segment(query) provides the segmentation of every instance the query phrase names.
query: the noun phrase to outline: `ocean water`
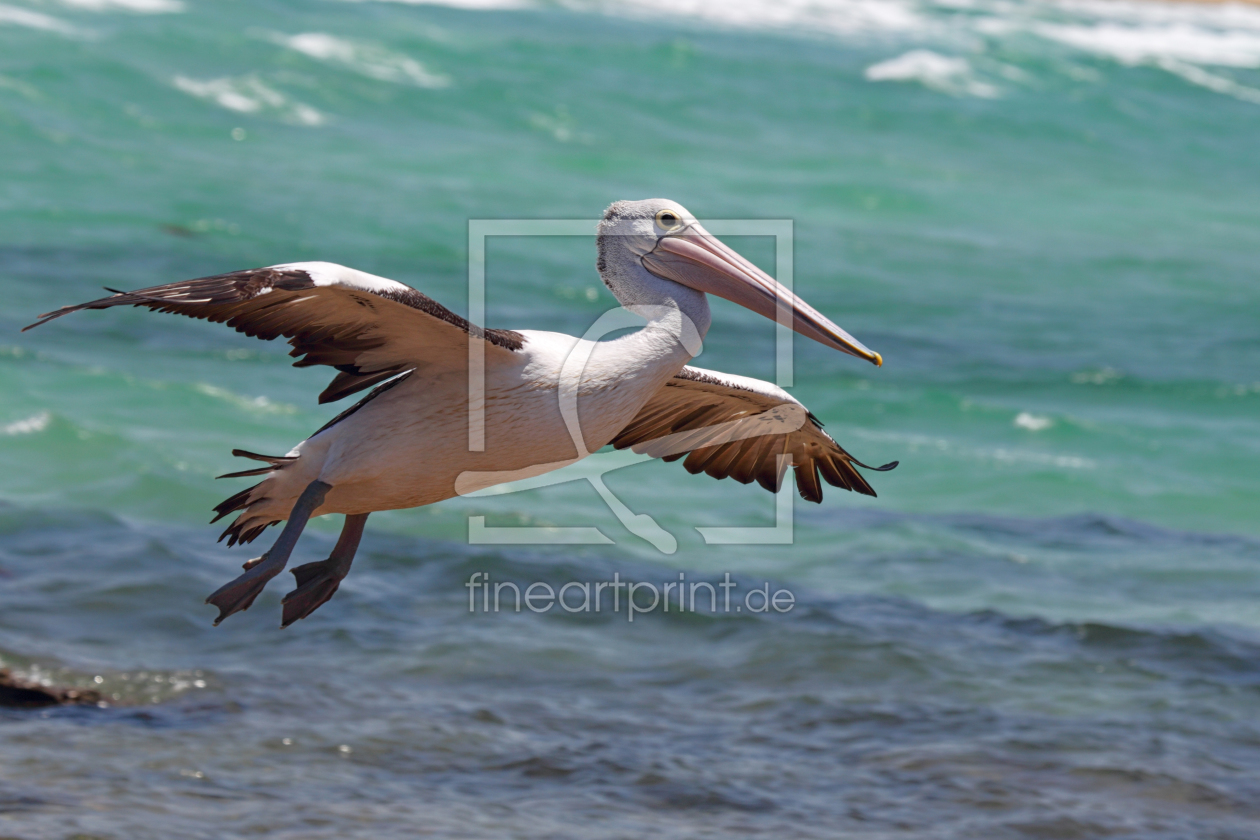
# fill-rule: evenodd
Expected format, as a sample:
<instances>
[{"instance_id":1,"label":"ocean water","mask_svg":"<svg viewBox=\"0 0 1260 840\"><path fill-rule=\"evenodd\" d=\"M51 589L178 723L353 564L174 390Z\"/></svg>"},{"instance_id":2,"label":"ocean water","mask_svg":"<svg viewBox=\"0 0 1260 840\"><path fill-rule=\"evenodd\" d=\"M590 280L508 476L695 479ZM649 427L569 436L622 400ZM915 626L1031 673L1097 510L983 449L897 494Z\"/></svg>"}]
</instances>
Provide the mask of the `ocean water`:
<instances>
[{"instance_id":1,"label":"ocean water","mask_svg":"<svg viewBox=\"0 0 1260 840\"><path fill-rule=\"evenodd\" d=\"M403 3L170 0L3 0L0 20L0 664L28 677L102 691L104 707L0 711L0 836L19 838L340 838L485 837L1256 838L1260 828L1260 8L1071 0L741 0ZM653 461L608 473L608 488L677 541L671 554L626 529L585 481L373 515L354 571L332 602L287 631L277 628L284 580L218 629L202 600L253 554L215 544L208 509L244 484L212 477L239 468L231 448L282 453L338 410L314 404L328 374L290 368L285 346L255 342L218 326L133 310L81 314L21 335L36 314L121 289L294 260L327 259L399 279L466 311L468 219L594 219L613 199L671 196L705 219L792 219L796 290L887 360L882 370L798 340L793 391L859 459L902 466L871 477L877 500L829 489L822 505L794 505L792 544L707 545L696 527L773 526L777 501L766 492ZM470 613L467 580L477 572L503 582L731 580L794 593L790 612ZM595 275L593 238L492 239L487 256L487 325L582 332L613 302ZM773 378L774 325L720 302L700 366ZM599 527L605 545L469 544L470 516L489 526ZM325 557L341 523L313 522L294 562ZM771 239L732 237L751 260L774 266Z\"/></svg>"}]
</instances>

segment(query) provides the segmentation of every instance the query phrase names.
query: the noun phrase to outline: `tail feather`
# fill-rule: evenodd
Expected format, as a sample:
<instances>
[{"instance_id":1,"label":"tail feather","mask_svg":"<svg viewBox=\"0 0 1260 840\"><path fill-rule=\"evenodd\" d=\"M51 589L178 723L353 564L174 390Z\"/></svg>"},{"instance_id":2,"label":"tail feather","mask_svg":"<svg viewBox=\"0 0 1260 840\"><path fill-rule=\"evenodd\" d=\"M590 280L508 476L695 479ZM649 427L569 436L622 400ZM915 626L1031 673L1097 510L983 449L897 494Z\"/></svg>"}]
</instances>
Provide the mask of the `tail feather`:
<instances>
[{"instance_id":1,"label":"tail feather","mask_svg":"<svg viewBox=\"0 0 1260 840\"><path fill-rule=\"evenodd\" d=\"M258 468L236 472L216 476L216 479L245 477L269 474L276 468L272 466Z\"/></svg>"},{"instance_id":2,"label":"tail feather","mask_svg":"<svg viewBox=\"0 0 1260 840\"><path fill-rule=\"evenodd\" d=\"M253 519L247 520L243 516L237 518L223 533L219 539L220 543L224 538L228 538L228 548L238 544L244 545L252 542L268 527L278 524L280 520L276 520L260 523Z\"/></svg>"},{"instance_id":3,"label":"tail feather","mask_svg":"<svg viewBox=\"0 0 1260 840\"><path fill-rule=\"evenodd\" d=\"M251 504L250 496L259 485L254 485L233 495L219 504L214 509L217 515L211 520L211 525L231 513L246 508Z\"/></svg>"},{"instance_id":4,"label":"tail feather","mask_svg":"<svg viewBox=\"0 0 1260 840\"><path fill-rule=\"evenodd\" d=\"M232 449L232 455L235 456L265 462L275 466L280 466L297 460L298 456L271 456L259 454L240 449Z\"/></svg>"},{"instance_id":5,"label":"tail feather","mask_svg":"<svg viewBox=\"0 0 1260 840\"><path fill-rule=\"evenodd\" d=\"M248 509L255 504L264 501L268 496L256 493L265 481L236 493L215 507L216 516L210 521L213 523L236 511L245 511L233 521L219 537L220 542L227 538L229 547L252 542L268 527L277 524L280 520L267 521L256 514L250 514ZM269 456L234 448L232 455L264 462L267 466L223 475L218 478L230 478L263 475L269 475L298 460L298 456Z\"/></svg>"},{"instance_id":6,"label":"tail feather","mask_svg":"<svg viewBox=\"0 0 1260 840\"><path fill-rule=\"evenodd\" d=\"M218 538L220 542L227 538L229 547L239 544L245 544L251 542L269 526L275 524L280 520L259 522L258 518L245 513L235 519ZM261 501L266 497L252 498L252 494L260 487L261 483L234 494L214 508L217 514L211 522L216 522L233 512L246 510L254 503Z\"/></svg>"}]
</instances>

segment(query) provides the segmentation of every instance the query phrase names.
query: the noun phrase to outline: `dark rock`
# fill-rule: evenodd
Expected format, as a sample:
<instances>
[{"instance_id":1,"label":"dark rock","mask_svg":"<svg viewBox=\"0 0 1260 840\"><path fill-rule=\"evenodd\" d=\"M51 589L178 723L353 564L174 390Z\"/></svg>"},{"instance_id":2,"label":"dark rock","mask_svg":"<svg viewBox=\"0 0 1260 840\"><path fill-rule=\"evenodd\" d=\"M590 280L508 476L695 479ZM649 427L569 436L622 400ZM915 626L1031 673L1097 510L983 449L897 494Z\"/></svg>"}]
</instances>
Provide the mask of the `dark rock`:
<instances>
[{"instance_id":1,"label":"dark rock","mask_svg":"<svg viewBox=\"0 0 1260 840\"><path fill-rule=\"evenodd\" d=\"M94 690L48 686L42 685L17 678L8 669L0 668L0 706L26 708L32 708L56 705L96 705L101 699L100 693Z\"/></svg>"}]
</instances>

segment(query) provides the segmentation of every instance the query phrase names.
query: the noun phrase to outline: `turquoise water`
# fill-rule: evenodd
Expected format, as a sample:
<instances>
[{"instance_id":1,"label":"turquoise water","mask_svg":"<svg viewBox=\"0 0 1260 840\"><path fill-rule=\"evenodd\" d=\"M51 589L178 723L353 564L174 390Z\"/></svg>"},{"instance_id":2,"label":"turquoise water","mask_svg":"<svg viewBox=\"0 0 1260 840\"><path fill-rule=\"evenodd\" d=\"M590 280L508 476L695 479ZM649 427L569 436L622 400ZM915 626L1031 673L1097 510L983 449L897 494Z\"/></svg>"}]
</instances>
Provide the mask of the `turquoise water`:
<instances>
[{"instance_id":1,"label":"turquoise water","mask_svg":"<svg viewBox=\"0 0 1260 840\"><path fill-rule=\"evenodd\" d=\"M1260 481L1260 9L1091 2L835 2L459 4L10 0L0 13L0 569L0 666L105 692L108 708L0 713L0 835L19 837L500 837L756 836L1245 838L1260 834ZM859 459L902 466L872 479L878 500L829 489L822 506L796 505L793 545L706 546L695 526L772 525L776 501L763 491L650 462L608 474L609 488L678 539L671 555L626 531L585 482L374 515L355 570L333 602L288 631L276 629L282 584L216 630L203 600L249 555L215 545L208 509L242 484L212 477L239 467L230 448L282 453L337 412L314 402L328 375L288 367L287 347L258 343L217 326L133 310L82 314L20 335L36 314L99 294L277 262L324 258L395 278L465 311L468 219L595 218L612 199L671 196L705 219L793 219L796 290L887 360L882 370L798 340L793 391ZM792 590L797 607L785 615L651 613L645 616L469 614L464 583L476 571L513 581L722 579ZM493 239L487 256L488 326L583 332L613 301L595 276L593 239ZM774 376L774 326L722 302L699 365L767 379ZM493 525L599 526L609 546L468 545L469 516ZM331 548L340 523L316 521L298 551L306 561ZM770 239L729 239L762 266L775 264Z\"/></svg>"}]
</instances>

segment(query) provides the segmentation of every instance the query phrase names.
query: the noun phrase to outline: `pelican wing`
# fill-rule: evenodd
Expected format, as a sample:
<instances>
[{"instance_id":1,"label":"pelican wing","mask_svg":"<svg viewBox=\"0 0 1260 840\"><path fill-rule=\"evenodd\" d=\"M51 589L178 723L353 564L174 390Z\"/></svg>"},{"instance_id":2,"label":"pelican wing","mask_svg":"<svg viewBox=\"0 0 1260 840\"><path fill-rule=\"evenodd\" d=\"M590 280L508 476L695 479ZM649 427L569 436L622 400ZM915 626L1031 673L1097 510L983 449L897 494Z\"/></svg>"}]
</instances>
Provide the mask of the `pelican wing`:
<instances>
[{"instance_id":1,"label":"pelican wing","mask_svg":"<svg viewBox=\"0 0 1260 840\"><path fill-rule=\"evenodd\" d=\"M804 499L820 503L823 497L822 479L831 485L871 496L877 495L855 466L882 471L893 469L897 462L874 468L858 462L826 433L816 418L798 401L778 387L763 381L687 366L658 391L611 443L618 449L629 448L670 462L686 456L683 466L692 474L703 472L717 479L732 477L745 485L755 480L763 487L777 493L790 462L794 470L799 492Z\"/></svg>"},{"instance_id":2,"label":"pelican wing","mask_svg":"<svg viewBox=\"0 0 1260 840\"><path fill-rule=\"evenodd\" d=\"M484 340L488 357L495 353L511 353L524 346L521 334L505 330L487 330L473 324L418 291L401 283L331 263L307 262L252 269L127 292L46 313L26 330L75 311L133 305L226 324L243 333L266 340L288 337L298 367L326 364L340 371L318 399L322 403L336 400L381 382L405 370L466 366L470 340Z\"/></svg>"}]
</instances>

